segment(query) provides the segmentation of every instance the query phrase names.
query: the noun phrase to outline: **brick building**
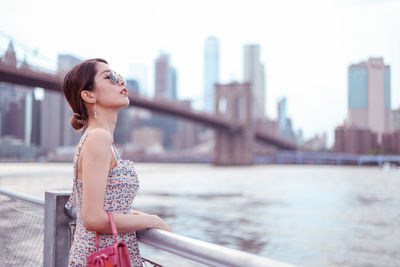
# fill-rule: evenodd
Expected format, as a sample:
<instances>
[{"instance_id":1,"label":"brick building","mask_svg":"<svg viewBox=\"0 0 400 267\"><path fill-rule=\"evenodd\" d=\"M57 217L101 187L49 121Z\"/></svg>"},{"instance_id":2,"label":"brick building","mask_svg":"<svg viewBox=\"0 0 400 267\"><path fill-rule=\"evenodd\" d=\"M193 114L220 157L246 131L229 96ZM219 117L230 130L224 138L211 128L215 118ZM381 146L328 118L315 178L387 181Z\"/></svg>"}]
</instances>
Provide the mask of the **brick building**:
<instances>
[{"instance_id":1,"label":"brick building","mask_svg":"<svg viewBox=\"0 0 400 267\"><path fill-rule=\"evenodd\" d=\"M400 129L391 133L384 133L382 136L382 143L381 148L384 153L393 154L400 154Z\"/></svg>"},{"instance_id":2,"label":"brick building","mask_svg":"<svg viewBox=\"0 0 400 267\"><path fill-rule=\"evenodd\" d=\"M335 129L335 142L333 150L336 153L361 154L376 152L379 148L378 143L377 134L372 132L371 130L354 127L350 127L340 126Z\"/></svg>"}]
</instances>

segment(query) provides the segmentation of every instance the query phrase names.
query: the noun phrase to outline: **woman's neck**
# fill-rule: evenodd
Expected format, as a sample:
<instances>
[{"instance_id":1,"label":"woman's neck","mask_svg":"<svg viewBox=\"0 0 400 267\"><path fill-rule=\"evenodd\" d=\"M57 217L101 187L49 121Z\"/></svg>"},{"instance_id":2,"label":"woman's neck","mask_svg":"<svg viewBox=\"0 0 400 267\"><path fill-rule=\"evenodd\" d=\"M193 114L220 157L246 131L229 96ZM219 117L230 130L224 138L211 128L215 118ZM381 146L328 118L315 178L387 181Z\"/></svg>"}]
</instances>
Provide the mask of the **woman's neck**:
<instances>
[{"instance_id":1,"label":"woman's neck","mask_svg":"<svg viewBox=\"0 0 400 267\"><path fill-rule=\"evenodd\" d=\"M113 137L114 132L117 121L117 118L118 112L105 112L97 111L97 115L95 119L94 116L91 116L88 121L87 127L86 131L94 128L102 128L109 132L112 137Z\"/></svg>"}]
</instances>

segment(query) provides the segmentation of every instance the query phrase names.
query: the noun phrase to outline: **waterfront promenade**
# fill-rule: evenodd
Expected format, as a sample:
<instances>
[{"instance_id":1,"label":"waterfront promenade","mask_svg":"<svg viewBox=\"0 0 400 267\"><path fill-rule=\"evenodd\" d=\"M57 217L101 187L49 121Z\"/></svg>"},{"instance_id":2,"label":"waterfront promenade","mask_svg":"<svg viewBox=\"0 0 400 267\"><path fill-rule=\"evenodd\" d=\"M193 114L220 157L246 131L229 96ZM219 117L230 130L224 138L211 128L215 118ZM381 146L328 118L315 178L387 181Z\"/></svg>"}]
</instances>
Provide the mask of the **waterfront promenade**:
<instances>
[{"instance_id":1,"label":"waterfront promenade","mask_svg":"<svg viewBox=\"0 0 400 267\"><path fill-rule=\"evenodd\" d=\"M43 258L43 219L44 215L43 208L6 197L0 194L0 262L0 266L42 266Z\"/></svg>"},{"instance_id":2,"label":"waterfront promenade","mask_svg":"<svg viewBox=\"0 0 400 267\"><path fill-rule=\"evenodd\" d=\"M298 165L257 165L250 167L233 167L221 168L203 164L169 164L137 163L136 168L142 185L135 201L135 208L143 211L160 215L171 225L175 233L288 263L303 266L400 266L400 259L397 249L400 245L400 233L398 225L400 214L400 170L396 168L381 168L374 166ZM0 185L9 189L43 198L45 191L71 190L72 182L72 165L63 163L0 163ZM143 247L143 254L158 262L157 252L149 252Z\"/></svg>"}]
</instances>

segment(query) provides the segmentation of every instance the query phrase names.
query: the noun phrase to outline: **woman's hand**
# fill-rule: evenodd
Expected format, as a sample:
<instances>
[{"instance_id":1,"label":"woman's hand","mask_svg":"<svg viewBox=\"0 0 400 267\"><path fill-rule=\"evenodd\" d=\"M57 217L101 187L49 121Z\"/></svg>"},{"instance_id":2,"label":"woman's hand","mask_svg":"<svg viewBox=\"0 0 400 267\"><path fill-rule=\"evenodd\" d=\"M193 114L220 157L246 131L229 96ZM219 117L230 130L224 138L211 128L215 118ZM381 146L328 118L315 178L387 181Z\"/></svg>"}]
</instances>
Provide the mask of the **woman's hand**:
<instances>
[{"instance_id":1,"label":"woman's hand","mask_svg":"<svg viewBox=\"0 0 400 267\"><path fill-rule=\"evenodd\" d=\"M153 227L156 228L170 232L172 232L172 229L163 219L156 215L148 215L152 217L153 225L154 223Z\"/></svg>"},{"instance_id":2,"label":"woman's hand","mask_svg":"<svg viewBox=\"0 0 400 267\"><path fill-rule=\"evenodd\" d=\"M150 215L146 213L132 209L130 210L132 215L145 215L150 216L152 224L151 222L152 227L150 228L156 228L167 231L172 232L172 230L171 228L163 219L156 215Z\"/></svg>"}]
</instances>

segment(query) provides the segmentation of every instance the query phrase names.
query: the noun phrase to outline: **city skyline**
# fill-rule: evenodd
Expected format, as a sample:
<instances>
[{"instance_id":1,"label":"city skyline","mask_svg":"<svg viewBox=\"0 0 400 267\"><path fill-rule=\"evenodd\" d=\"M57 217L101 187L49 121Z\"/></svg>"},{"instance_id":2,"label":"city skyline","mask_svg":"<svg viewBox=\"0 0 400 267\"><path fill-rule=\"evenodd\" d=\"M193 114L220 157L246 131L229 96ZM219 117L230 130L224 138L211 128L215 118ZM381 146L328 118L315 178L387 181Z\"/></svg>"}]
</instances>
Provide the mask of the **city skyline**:
<instances>
[{"instance_id":1,"label":"city skyline","mask_svg":"<svg viewBox=\"0 0 400 267\"><path fill-rule=\"evenodd\" d=\"M219 48L219 44L218 39L214 36L209 36L205 41L204 45L204 49L203 76L203 101L202 105L205 111L211 113L215 112L215 94L214 90L215 84L219 82L219 74L220 70L219 65L220 58L219 53L220 53Z\"/></svg>"},{"instance_id":2,"label":"city skyline","mask_svg":"<svg viewBox=\"0 0 400 267\"><path fill-rule=\"evenodd\" d=\"M242 59L242 49L245 44L258 43L262 49L261 60L265 65L268 83L267 114L276 119L276 103L282 96L289 100L287 111L295 130L302 129L306 139L318 133L327 132L332 145L334 128L342 123L347 115L347 69L349 65L366 60L370 57L383 57L386 64L392 67L392 108L396 109L400 103L399 38L396 33L399 23L396 15L400 9L399 1L335 1L307 1L300 3L293 1L285 1L277 3L263 3L252 1L230 3L226 2L179 3L175 1L164 2L154 1L128 5L122 2L115 3L123 8L118 15L109 13L106 3L96 1L96 6L89 3L80 3L80 9L76 10L74 3L60 6L64 11L60 14L58 4L42 1L33 3L18 1L10 3L5 3L0 21L0 30L33 48L38 48L40 53L55 60L58 53L70 53L82 58L104 57L111 63L112 67L123 74L128 72L129 64L145 63L148 69L147 80L154 78L152 67L159 50L167 51L173 58L172 64L179 70L179 88L178 97L182 99L189 98L196 101L202 98L202 53L204 40L210 35L215 35L220 40L221 62L221 82L241 81ZM99 19L86 23L81 20L73 21L63 14L75 14L84 17L90 9L96 10ZM199 11L206 10L207 19L203 20ZM149 93L153 96L154 88L149 81ZM53 28L48 29L48 21L54 21ZM41 3L47 4L46 10L40 10ZM23 2L25 9L18 9ZM214 9L206 9L211 5Z\"/></svg>"}]
</instances>

